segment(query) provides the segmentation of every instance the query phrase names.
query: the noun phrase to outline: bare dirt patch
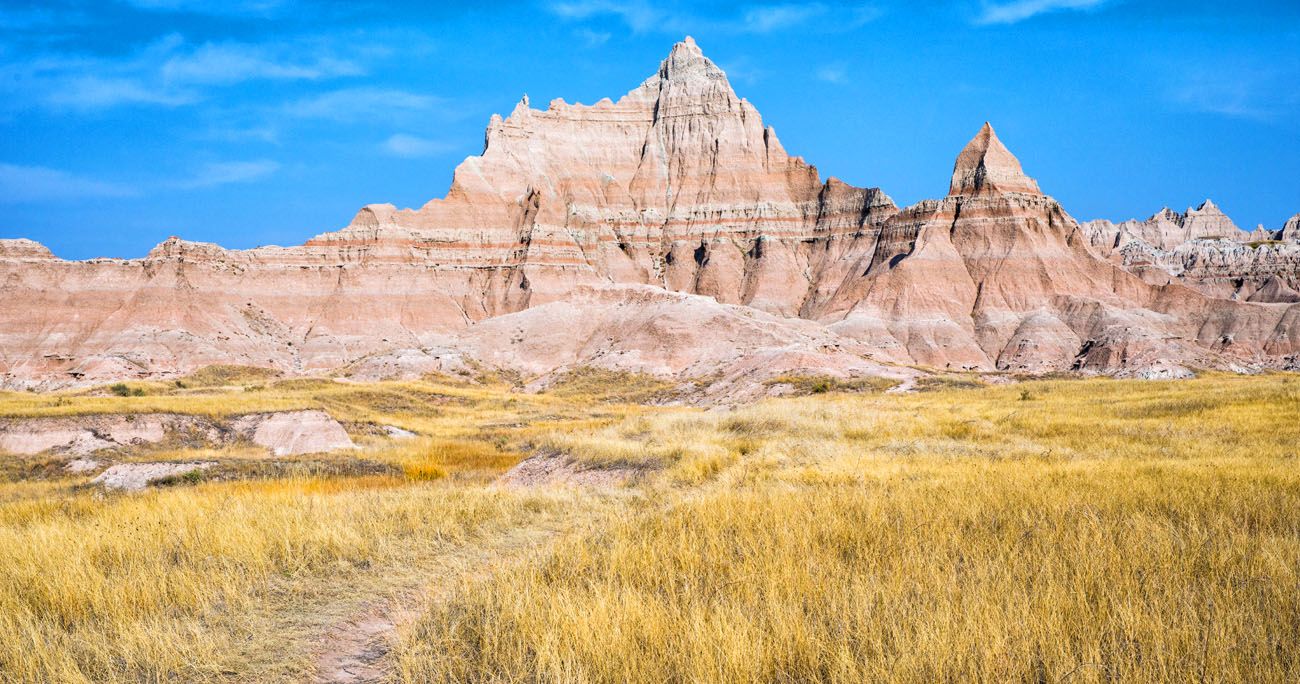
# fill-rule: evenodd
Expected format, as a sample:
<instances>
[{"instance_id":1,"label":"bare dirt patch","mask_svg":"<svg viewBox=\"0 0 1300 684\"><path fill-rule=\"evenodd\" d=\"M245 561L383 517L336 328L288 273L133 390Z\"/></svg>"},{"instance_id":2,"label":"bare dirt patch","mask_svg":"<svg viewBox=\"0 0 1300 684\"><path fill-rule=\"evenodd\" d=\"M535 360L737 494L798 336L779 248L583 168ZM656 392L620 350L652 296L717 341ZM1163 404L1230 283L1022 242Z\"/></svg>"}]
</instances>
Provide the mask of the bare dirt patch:
<instances>
[{"instance_id":1,"label":"bare dirt patch","mask_svg":"<svg viewBox=\"0 0 1300 684\"><path fill-rule=\"evenodd\" d=\"M647 468L630 466L598 467L583 464L568 455L556 452L543 452L524 460L502 475L496 482L497 486L512 487L566 486L606 489L625 487L644 477L647 472Z\"/></svg>"}]
</instances>

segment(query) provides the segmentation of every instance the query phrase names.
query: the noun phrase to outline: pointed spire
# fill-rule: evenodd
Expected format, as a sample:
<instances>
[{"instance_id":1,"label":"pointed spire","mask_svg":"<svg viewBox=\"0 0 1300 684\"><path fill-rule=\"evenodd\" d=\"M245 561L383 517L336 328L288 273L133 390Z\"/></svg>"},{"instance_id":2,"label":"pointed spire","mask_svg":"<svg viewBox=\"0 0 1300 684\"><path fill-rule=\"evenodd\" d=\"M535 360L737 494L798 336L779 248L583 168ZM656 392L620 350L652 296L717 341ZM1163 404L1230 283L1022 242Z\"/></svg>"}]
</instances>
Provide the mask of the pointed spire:
<instances>
[{"instance_id":1,"label":"pointed spire","mask_svg":"<svg viewBox=\"0 0 1300 684\"><path fill-rule=\"evenodd\" d=\"M679 81L701 79L726 81L726 76L712 61L707 58L691 36L686 36L683 41L676 43L661 66L659 75L662 80Z\"/></svg>"},{"instance_id":2,"label":"pointed spire","mask_svg":"<svg viewBox=\"0 0 1300 684\"><path fill-rule=\"evenodd\" d=\"M1035 181L1024 173L1018 160L1001 142L989 123L985 122L982 128L957 157L951 181L949 195L965 197L999 195L1009 193L1042 194Z\"/></svg>"},{"instance_id":3,"label":"pointed spire","mask_svg":"<svg viewBox=\"0 0 1300 684\"><path fill-rule=\"evenodd\" d=\"M1222 214L1222 212L1212 200L1207 198L1206 200L1197 207L1195 211L1199 213L1211 213ZM1190 208L1188 213L1191 213Z\"/></svg>"}]
</instances>

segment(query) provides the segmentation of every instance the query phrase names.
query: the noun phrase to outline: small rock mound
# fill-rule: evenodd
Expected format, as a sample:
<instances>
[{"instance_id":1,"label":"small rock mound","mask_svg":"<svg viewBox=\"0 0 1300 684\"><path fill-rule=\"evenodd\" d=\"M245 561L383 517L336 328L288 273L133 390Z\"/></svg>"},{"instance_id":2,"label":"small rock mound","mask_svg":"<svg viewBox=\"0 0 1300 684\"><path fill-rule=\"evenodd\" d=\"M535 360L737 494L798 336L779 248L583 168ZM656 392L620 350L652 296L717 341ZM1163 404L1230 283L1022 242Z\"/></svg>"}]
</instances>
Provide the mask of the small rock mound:
<instances>
[{"instance_id":1,"label":"small rock mound","mask_svg":"<svg viewBox=\"0 0 1300 684\"><path fill-rule=\"evenodd\" d=\"M103 464L97 460L82 457L74 459L65 464L64 469L66 472L74 474L81 474L90 472L100 468Z\"/></svg>"},{"instance_id":2,"label":"small rock mound","mask_svg":"<svg viewBox=\"0 0 1300 684\"><path fill-rule=\"evenodd\" d=\"M341 425L326 413L318 410L299 411L245 415L236 420L233 427L237 432L249 435L253 442L270 450L277 456L327 452L344 449L354 449L355 445Z\"/></svg>"},{"instance_id":3,"label":"small rock mound","mask_svg":"<svg viewBox=\"0 0 1300 684\"><path fill-rule=\"evenodd\" d=\"M181 476L192 472L205 470L212 466L215 462L191 462L187 463L138 463L120 464L112 466L93 479L90 483L100 485L107 489L114 489L126 491L140 491L150 484L170 477Z\"/></svg>"},{"instance_id":4,"label":"small rock mound","mask_svg":"<svg viewBox=\"0 0 1300 684\"><path fill-rule=\"evenodd\" d=\"M607 467L597 467L581 464L571 457L561 453L543 452L526 459L509 470L496 481L496 485L511 488L550 486L586 487L604 489L612 489L626 486L645 475L645 469L627 466Z\"/></svg>"}]
</instances>

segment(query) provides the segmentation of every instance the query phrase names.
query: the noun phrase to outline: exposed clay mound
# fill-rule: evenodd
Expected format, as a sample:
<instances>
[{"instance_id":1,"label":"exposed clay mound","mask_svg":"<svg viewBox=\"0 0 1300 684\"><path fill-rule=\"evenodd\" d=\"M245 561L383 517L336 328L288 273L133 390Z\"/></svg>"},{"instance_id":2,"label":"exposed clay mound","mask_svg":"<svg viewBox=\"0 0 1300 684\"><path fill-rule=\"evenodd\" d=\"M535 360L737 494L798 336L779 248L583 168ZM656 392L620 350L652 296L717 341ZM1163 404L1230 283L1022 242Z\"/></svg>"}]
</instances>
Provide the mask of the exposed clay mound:
<instances>
[{"instance_id":1,"label":"exposed clay mound","mask_svg":"<svg viewBox=\"0 0 1300 684\"><path fill-rule=\"evenodd\" d=\"M92 480L92 484L100 485L106 489L114 489L128 491L138 491L155 482L205 470L213 466L214 462L192 462L188 463L133 463L113 465Z\"/></svg>"},{"instance_id":2,"label":"exposed clay mound","mask_svg":"<svg viewBox=\"0 0 1300 684\"><path fill-rule=\"evenodd\" d=\"M1166 364L1224 368L1296 368L1300 351L1300 311L1293 227L1259 233L1270 245L1253 245L1211 201L1181 214L1165 210L1145 224L1081 225L1039 187L987 123L953 163L949 196L900 209L882 191L845 185L788 153L751 104L736 95L724 73L689 39L676 45L653 75L621 98L584 105L558 101L536 110L525 97L507 117L489 121L483 153L460 164L447 195L415 210L369 204L343 230L318 236L298 247L238 251L171 238L140 259L65 262L30 241L0 241L0 385L42 388L125 378L172 377L212 364L271 367L292 375L334 369L364 380L466 370L472 361L541 375L577 363L690 378L764 373L767 363L852 375L887 361L955 369L1123 373ZM706 296L713 304L664 299L674 292ZM761 381L737 376L730 382L739 393ZM721 305L747 307L754 319Z\"/></svg>"},{"instance_id":3,"label":"exposed clay mound","mask_svg":"<svg viewBox=\"0 0 1300 684\"><path fill-rule=\"evenodd\" d=\"M0 452L29 455L45 452L54 452L77 456L101 450L162 443L171 433L195 434L207 442L216 443L226 441L220 429L209 419L173 414L132 414L128 415L98 415L0 420Z\"/></svg>"},{"instance_id":4,"label":"exposed clay mound","mask_svg":"<svg viewBox=\"0 0 1300 684\"><path fill-rule=\"evenodd\" d=\"M340 424L323 411L306 411L284 412L241 416L232 423L231 427L237 433L248 436L254 444L265 447L277 456L319 453L356 448L349 436Z\"/></svg>"},{"instance_id":5,"label":"exposed clay mound","mask_svg":"<svg viewBox=\"0 0 1300 684\"><path fill-rule=\"evenodd\" d=\"M499 486L512 488L554 486L583 487L609 489L624 487L643 477L646 473L645 469L619 466L613 467L597 467L582 464L565 454L553 453L539 453L521 462L499 477L495 484Z\"/></svg>"},{"instance_id":6,"label":"exposed clay mound","mask_svg":"<svg viewBox=\"0 0 1300 684\"><path fill-rule=\"evenodd\" d=\"M326 452L354 448L352 441L339 423L321 411L291 411L247 415L224 421L198 416L174 414L139 414L0 419L0 452L29 455L45 452L82 456L102 450L157 445L171 439L189 446L223 446L247 439L279 456Z\"/></svg>"}]
</instances>

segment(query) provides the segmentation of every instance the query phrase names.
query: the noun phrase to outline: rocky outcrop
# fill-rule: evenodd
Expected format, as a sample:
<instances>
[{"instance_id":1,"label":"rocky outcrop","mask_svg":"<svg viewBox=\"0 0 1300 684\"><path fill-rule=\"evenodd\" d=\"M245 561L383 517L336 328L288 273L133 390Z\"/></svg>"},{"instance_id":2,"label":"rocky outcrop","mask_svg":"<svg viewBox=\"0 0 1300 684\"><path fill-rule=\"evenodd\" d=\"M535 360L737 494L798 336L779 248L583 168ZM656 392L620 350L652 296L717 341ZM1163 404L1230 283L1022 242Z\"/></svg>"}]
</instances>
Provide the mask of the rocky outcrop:
<instances>
[{"instance_id":1,"label":"rocky outcrop","mask_svg":"<svg viewBox=\"0 0 1300 684\"><path fill-rule=\"evenodd\" d=\"M138 491L145 489L149 485L192 474L199 474L216 464L213 462L160 462L156 463L125 463L111 466L102 473L92 479L91 483L111 490Z\"/></svg>"},{"instance_id":2,"label":"rocky outcrop","mask_svg":"<svg viewBox=\"0 0 1300 684\"><path fill-rule=\"evenodd\" d=\"M1285 307L1252 307L1214 302L1178 286L1155 286L1094 255L1084 232L1056 201L1040 192L1036 184L1025 181L1019 165L986 124L957 159L949 197L912 205L887 221L882 233L889 236L865 273L842 288L819 315L833 330L878 349L894 349L913 360L932 366L978 370L1002 369L1035 372L1066 368L1107 373L1173 359L1199 365L1222 365L1225 347L1212 344L1212 331L1239 326L1243 320L1259 320L1230 353L1252 359L1296 353L1290 339L1277 345L1273 325L1291 326ZM983 173L995 183L979 184L980 168L996 170ZM984 150L995 151L996 163L974 161L988 156Z\"/></svg>"},{"instance_id":3,"label":"rocky outcrop","mask_svg":"<svg viewBox=\"0 0 1300 684\"><path fill-rule=\"evenodd\" d=\"M1209 199L1199 207L1180 214L1164 209L1145 221L1130 220L1117 224L1102 220L1084 223L1083 228L1096 252L1152 284L1181 283L1213 297L1265 303L1300 303L1300 238L1294 226L1300 219L1294 217L1280 230L1270 230L1261 226L1249 233L1239 229Z\"/></svg>"},{"instance_id":4,"label":"rocky outcrop","mask_svg":"<svg viewBox=\"0 0 1300 684\"><path fill-rule=\"evenodd\" d=\"M1300 214L1296 214L1289 219L1279 233L1277 239L1285 242L1300 243Z\"/></svg>"},{"instance_id":5,"label":"rocky outcrop","mask_svg":"<svg viewBox=\"0 0 1300 684\"><path fill-rule=\"evenodd\" d=\"M9 387L46 387L130 377L166 377L211 364L265 366L296 374L343 369L359 377L454 371L479 362L543 375L581 363L683 377L758 375L767 367L823 368L847 374L885 372L891 362L955 368L1116 372L1156 364L1287 366L1294 363L1300 314L1285 304L1293 287L1282 251L1249 266L1251 279L1277 264L1277 279L1252 285L1249 304L1227 301L1203 280L1169 274L1167 254L1184 244L1230 243L1235 226L1210 201L1181 215L1166 210L1144 223L1080 225L1040 189L987 123L957 157L948 196L899 210L883 191L822 179L815 168L788 153L751 104L736 95L723 72L689 38L678 44L651 77L619 99L584 105L557 101L535 110L526 96L509 115L489 121L483 153L462 162L445 197L413 210L369 204L342 230L317 236L304 245L238 251L170 238L139 260L60 261L30 241L0 241L0 376Z\"/></svg>"},{"instance_id":6,"label":"rocky outcrop","mask_svg":"<svg viewBox=\"0 0 1300 684\"><path fill-rule=\"evenodd\" d=\"M0 453L30 455L46 452L76 456L83 456L97 451L159 445L170 439L188 445L221 446L244 440L261 446L278 456L320 453L355 447L342 425L319 409L241 415L226 421L200 416L161 413L96 415L0 419Z\"/></svg>"},{"instance_id":7,"label":"rocky outcrop","mask_svg":"<svg viewBox=\"0 0 1300 684\"><path fill-rule=\"evenodd\" d=\"M356 448L349 436L339 423L323 411L315 410L296 411L244 415L233 421L232 428L236 433L244 436L252 442L269 450L276 456L282 456L328 452Z\"/></svg>"}]
</instances>

